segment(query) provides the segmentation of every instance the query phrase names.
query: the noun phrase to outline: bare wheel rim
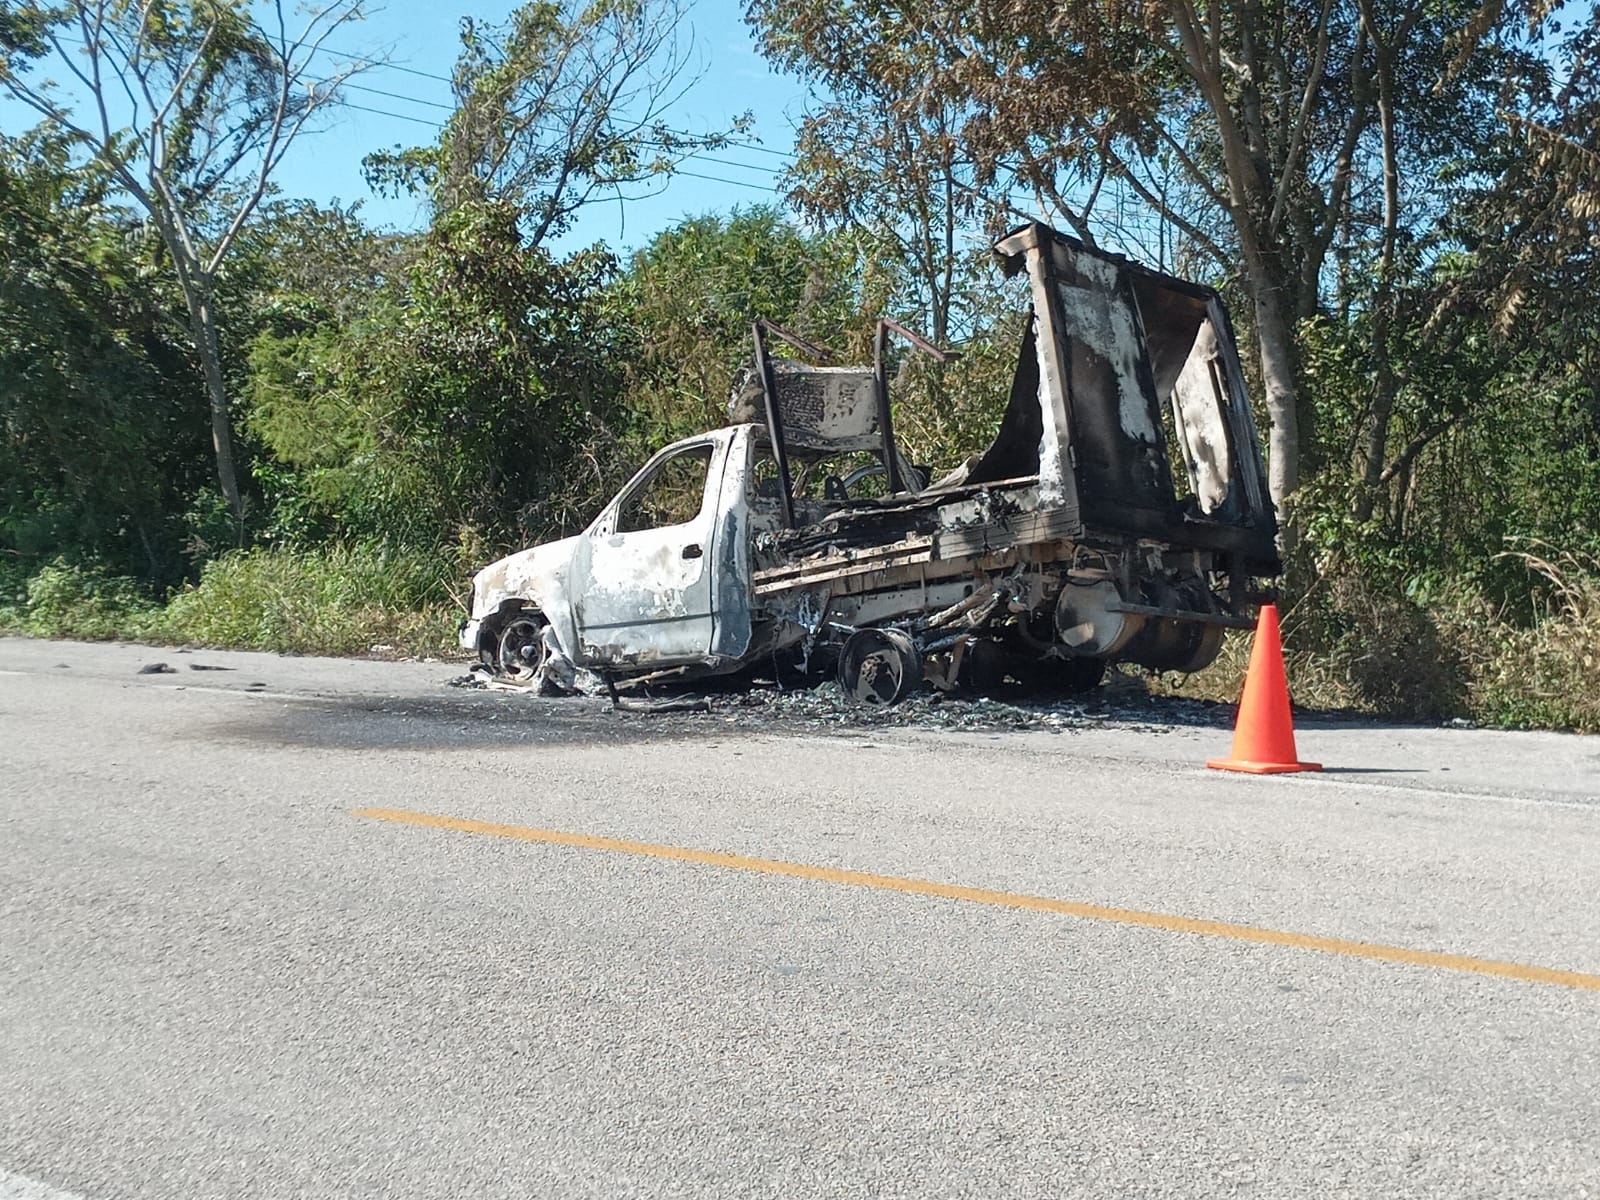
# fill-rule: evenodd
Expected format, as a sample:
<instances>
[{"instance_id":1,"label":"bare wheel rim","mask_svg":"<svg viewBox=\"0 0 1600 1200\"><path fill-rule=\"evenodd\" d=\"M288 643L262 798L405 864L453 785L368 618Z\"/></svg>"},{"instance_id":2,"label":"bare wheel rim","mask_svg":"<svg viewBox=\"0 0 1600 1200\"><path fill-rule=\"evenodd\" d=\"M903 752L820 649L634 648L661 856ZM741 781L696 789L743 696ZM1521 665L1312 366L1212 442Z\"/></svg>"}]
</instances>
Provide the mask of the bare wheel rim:
<instances>
[{"instance_id":1,"label":"bare wheel rim","mask_svg":"<svg viewBox=\"0 0 1600 1200\"><path fill-rule=\"evenodd\" d=\"M839 683L846 696L856 703L868 706L887 706L897 703L911 693L922 680L921 659L910 639L898 630L860 630L847 641L841 653Z\"/></svg>"},{"instance_id":2,"label":"bare wheel rim","mask_svg":"<svg viewBox=\"0 0 1600 1200\"><path fill-rule=\"evenodd\" d=\"M546 652L543 640L544 622L530 615L517 615L507 622L498 635L496 650L496 662L501 673L510 679L517 681L531 681L543 664Z\"/></svg>"}]
</instances>

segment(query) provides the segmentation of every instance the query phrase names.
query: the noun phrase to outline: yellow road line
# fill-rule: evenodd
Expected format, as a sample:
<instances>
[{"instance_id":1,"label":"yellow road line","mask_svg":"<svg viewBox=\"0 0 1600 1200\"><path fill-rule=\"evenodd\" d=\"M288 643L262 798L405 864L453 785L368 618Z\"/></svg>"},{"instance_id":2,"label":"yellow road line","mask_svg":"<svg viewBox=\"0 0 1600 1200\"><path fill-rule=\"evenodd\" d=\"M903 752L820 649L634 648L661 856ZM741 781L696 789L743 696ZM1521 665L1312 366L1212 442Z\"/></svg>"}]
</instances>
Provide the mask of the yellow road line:
<instances>
[{"instance_id":1,"label":"yellow road line","mask_svg":"<svg viewBox=\"0 0 1600 1200\"><path fill-rule=\"evenodd\" d=\"M541 829L401 810L365 808L354 810L355 816L460 832L619 853L1031 911L1044 912L1156 929L1315 951L1356 958L1406 964L1600 992L1600 975L1251 926L858 871L563 831Z\"/></svg>"}]
</instances>

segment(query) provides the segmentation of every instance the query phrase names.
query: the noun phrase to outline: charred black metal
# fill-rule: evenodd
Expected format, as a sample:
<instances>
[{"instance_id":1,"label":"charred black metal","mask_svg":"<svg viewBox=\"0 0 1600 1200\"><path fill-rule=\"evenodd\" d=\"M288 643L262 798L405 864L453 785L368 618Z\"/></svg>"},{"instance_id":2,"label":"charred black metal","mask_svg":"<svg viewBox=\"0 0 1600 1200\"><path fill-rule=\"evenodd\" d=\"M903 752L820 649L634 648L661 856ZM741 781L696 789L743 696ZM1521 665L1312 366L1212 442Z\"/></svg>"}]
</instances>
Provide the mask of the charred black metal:
<instances>
[{"instance_id":1,"label":"charred black metal","mask_svg":"<svg viewBox=\"0 0 1600 1200\"><path fill-rule=\"evenodd\" d=\"M793 529L795 525L793 486L776 387L765 339L768 322L759 318L752 327L757 367L760 374L764 397L766 422L777 467L780 487L780 500L785 528Z\"/></svg>"}]
</instances>

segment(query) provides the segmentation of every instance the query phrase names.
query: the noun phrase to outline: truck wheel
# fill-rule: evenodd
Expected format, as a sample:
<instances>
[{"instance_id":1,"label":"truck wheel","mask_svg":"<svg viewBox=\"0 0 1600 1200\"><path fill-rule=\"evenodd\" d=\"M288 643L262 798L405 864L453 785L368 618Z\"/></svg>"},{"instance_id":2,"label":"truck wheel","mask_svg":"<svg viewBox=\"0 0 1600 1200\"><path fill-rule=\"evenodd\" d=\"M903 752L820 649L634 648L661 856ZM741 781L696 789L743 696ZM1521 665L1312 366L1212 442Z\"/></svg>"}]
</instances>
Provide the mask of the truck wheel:
<instances>
[{"instance_id":1,"label":"truck wheel","mask_svg":"<svg viewBox=\"0 0 1600 1200\"><path fill-rule=\"evenodd\" d=\"M899 630L866 629L852 634L842 648L839 665L839 683L846 697L857 703L870 706L887 706L900 702L923 682L923 667L920 655L909 637Z\"/></svg>"},{"instance_id":2,"label":"truck wheel","mask_svg":"<svg viewBox=\"0 0 1600 1200\"><path fill-rule=\"evenodd\" d=\"M487 631L481 648L480 657L498 675L519 683L531 682L543 664L546 654L543 635L547 622L535 612L523 610L509 614L499 623Z\"/></svg>"},{"instance_id":3,"label":"truck wheel","mask_svg":"<svg viewBox=\"0 0 1600 1200\"><path fill-rule=\"evenodd\" d=\"M1099 686L1105 675L1108 664L1105 658L1073 658L1057 665L1056 684L1069 695L1083 694Z\"/></svg>"},{"instance_id":4,"label":"truck wheel","mask_svg":"<svg viewBox=\"0 0 1600 1200\"><path fill-rule=\"evenodd\" d=\"M994 640L975 640L968 647L961 666L961 681L973 692L982 696L993 696L1005 690L1008 682L1008 668L1011 663L1012 656L1004 646Z\"/></svg>"}]
</instances>

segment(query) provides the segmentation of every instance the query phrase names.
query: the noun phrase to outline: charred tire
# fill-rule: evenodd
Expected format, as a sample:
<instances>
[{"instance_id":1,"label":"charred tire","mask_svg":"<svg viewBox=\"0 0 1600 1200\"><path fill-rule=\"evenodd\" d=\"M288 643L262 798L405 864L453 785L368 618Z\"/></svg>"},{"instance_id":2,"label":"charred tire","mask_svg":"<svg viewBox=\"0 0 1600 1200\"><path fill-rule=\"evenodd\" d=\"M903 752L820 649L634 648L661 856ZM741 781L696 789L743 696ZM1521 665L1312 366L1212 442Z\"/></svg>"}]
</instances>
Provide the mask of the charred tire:
<instances>
[{"instance_id":1,"label":"charred tire","mask_svg":"<svg viewBox=\"0 0 1600 1200\"><path fill-rule=\"evenodd\" d=\"M923 682L923 664L919 653L909 637L897 629L868 629L858 631L850 636L841 650L838 677L840 686L848 699L865 706L888 706L899 702L918 688Z\"/></svg>"},{"instance_id":2,"label":"charred tire","mask_svg":"<svg viewBox=\"0 0 1600 1200\"><path fill-rule=\"evenodd\" d=\"M1109 664L1105 658L1086 658L1080 657L1057 661L1053 666L1050 682L1055 688L1069 695L1081 694L1092 690L1101 684Z\"/></svg>"},{"instance_id":3,"label":"charred tire","mask_svg":"<svg viewBox=\"0 0 1600 1200\"><path fill-rule=\"evenodd\" d=\"M543 636L547 621L532 609L509 612L487 627L480 643L480 659L497 675L519 683L531 682L544 664L546 653Z\"/></svg>"},{"instance_id":4,"label":"charred tire","mask_svg":"<svg viewBox=\"0 0 1600 1200\"><path fill-rule=\"evenodd\" d=\"M968 647L961 666L961 682L967 688L980 695L993 695L1005 690L1010 676L1010 668L1013 655L1006 647L995 641L984 639L975 641Z\"/></svg>"},{"instance_id":5,"label":"charred tire","mask_svg":"<svg viewBox=\"0 0 1600 1200\"><path fill-rule=\"evenodd\" d=\"M1093 690L1102 681L1108 664L1106 659L1094 657L1044 657L1020 651L1007 652L1006 648L997 646L981 674L976 663L971 678L973 689L983 694L996 694L1013 688L1026 695L1043 698L1076 695Z\"/></svg>"}]
</instances>

